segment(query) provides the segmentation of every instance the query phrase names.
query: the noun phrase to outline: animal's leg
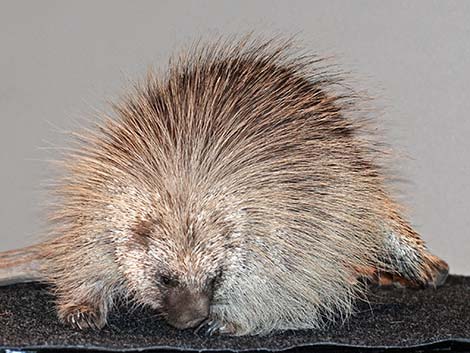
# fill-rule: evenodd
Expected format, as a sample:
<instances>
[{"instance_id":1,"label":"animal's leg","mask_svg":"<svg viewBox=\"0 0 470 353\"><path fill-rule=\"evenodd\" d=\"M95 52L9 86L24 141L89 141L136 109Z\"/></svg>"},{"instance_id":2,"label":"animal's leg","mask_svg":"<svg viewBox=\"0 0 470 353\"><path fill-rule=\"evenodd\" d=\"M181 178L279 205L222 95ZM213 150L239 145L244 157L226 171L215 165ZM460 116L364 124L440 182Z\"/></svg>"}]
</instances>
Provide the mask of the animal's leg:
<instances>
[{"instance_id":1,"label":"animal's leg","mask_svg":"<svg viewBox=\"0 0 470 353\"><path fill-rule=\"evenodd\" d=\"M214 317L210 317L201 324L196 330L197 333L201 332L203 334L208 336L219 335L237 335L237 328L235 324L223 321Z\"/></svg>"},{"instance_id":2,"label":"animal's leg","mask_svg":"<svg viewBox=\"0 0 470 353\"><path fill-rule=\"evenodd\" d=\"M98 330L104 327L107 322L108 312L112 305L112 296L101 293L99 295L95 294L77 295L77 291L79 294L81 290L75 290L74 296L60 295L57 301L57 307L59 319L64 323L81 330L90 329Z\"/></svg>"},{"instance_id":3,"label":"animal's leg","mask_svg":"<svg viewBox=\"0 0 470 353\"><path fill-rule=\"evenodd\" d=\"M449 272L449 268L446 262L429 252L419 235L403 220L398 216L394 216L395 226L388 230L384 239L384 246L382 258L382 262L375 267L371 268L363 267L357 270L359 277L367 277L372 283L381 286L416 287L437 287L443 285Z\"/></svg>"}]
</instances>

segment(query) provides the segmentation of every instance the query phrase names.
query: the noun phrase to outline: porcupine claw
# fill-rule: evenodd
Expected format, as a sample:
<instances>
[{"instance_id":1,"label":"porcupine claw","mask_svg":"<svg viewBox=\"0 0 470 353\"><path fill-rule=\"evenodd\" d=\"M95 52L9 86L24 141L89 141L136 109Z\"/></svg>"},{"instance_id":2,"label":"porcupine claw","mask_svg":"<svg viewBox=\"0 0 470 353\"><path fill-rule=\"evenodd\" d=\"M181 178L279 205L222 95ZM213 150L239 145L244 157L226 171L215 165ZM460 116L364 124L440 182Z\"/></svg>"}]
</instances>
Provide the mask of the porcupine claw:
<instances>
[{"instance_id":1,"label":"porcupine claw","mask_svg":"<svg viewBox=\"0 0 470 353\"><path fill-rule=\"evenodd\" d=\"M64 318L64 322L65 321L73 327L80 330L84 330L88 329L95 330L99 330L105 325L104 321L100 319L98 315L94 312L88 309L82 308L77 308L71 312Z\"/></svg>"},{"instance_id":2,"label":"porcupine claw","mask_svg":"<svg viewBox=\"0 0 470 353\"><path fill-rule=\"evenodd\" d=\"M229 334L233 335L236 331L235 326L232 324L223 322L219 320L209 318L201 323L196 329L195 332L197 335L200 331L206 336L211 336Z\"/></svg>"}]
</instances>

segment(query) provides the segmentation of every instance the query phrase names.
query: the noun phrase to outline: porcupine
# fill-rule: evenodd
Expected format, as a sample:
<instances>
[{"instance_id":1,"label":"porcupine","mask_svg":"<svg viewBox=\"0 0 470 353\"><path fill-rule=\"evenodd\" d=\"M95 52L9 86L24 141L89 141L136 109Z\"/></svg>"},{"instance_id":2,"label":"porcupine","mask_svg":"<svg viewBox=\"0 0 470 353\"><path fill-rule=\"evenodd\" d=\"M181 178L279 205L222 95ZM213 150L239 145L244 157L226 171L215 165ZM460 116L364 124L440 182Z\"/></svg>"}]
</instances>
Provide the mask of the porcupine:
<instances>
[{"instance_id":1,"label":"porcupine","mask_svg":"<svg viewBox=\"0 0 470 353\"><path fill-rule=\"evenodd\" d=\"M277 330L319 328L339 317L347 317L352 310L354 302L367 288L362 278L378 284L394 284L406 286L437 286L443 283L448 273L447 263L428 252L421 238L405 219L401 207L390 195L388 171L381 163L384 152L364 136L368 122L356 114L357 97L337 91L342 81L317 56L294 55L290 41L245 39L233 43L223 42L195 47L171 62L165 75L150 74L114 106L115 115L98 121L96 129L79 134L79 148L63 159L64 172L54 191L56 203L51 215L51 237L38 245L26 249L2 253L0 260L0 277L4 283L40 279L50 283L56 297L58 315L61 321L80 329L102 328L117 299L127 297L159 311L169 324L180 329L203 327L208 333L247 334L266 334Z\"/></svg>"}]
</instances>

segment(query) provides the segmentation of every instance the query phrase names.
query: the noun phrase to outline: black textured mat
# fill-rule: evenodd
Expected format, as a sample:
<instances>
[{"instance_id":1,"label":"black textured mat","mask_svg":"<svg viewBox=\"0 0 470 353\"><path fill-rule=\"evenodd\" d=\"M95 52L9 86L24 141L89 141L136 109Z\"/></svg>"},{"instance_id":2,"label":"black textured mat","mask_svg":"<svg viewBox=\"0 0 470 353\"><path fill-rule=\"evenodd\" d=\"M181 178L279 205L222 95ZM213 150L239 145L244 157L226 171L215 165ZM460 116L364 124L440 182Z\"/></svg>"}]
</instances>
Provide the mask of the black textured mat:
<instances>
[{"instance_id":1,"label":"black textured mat","mask_svg":"<svg viewBox=\"0 0 470 353\"><path fill-rule=\"evenodd\" d=\"M51 297L43 286L36 284L21 284L0 288L0 348L36 349L55 348L61 351L72 349L145 351L158 350L172 351L181 350L266 351L290 350L297 352L326 351L331 352L362 351L368 347L368 351L391 351L400 351L411 348L415 351L450 349L465 351L470 350L470 277L450 276L445 285L438 289L413 290L409 289L387 289L373 290L369 296L370 304L362 303L358 305L358 312L344 324L337 324L325 331L291 331L265 337L210 337L198 336L192 331L176 331L157 319L155 312L140 310L130 313L122 310L111 315L110 324L100 332L77 332L60 324L56 317Z\"/></svg>"}]
</instances>

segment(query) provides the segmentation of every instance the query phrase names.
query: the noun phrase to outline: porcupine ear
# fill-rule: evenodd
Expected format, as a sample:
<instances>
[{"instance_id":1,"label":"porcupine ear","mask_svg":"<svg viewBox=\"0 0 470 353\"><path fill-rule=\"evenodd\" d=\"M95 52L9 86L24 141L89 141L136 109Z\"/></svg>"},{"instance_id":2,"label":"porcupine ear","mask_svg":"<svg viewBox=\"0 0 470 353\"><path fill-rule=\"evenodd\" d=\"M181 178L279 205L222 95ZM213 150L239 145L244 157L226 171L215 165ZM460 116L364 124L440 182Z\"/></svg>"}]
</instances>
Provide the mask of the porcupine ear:
<instances>
[{"instance_id":1,"label":"porcupine ear","mask_svg":"<svg viewBox=\"0 0 470 353\"><path fill-rule=\"evenodd\" d=\"M133 239L137 241L140 244L145 247L148 246L149 243L151 239L151 234L155 227L155 221L149 220L143 220L139 219L141 220L137 220L135 225L131 228L132 234Z\"/></svg>"}]
</instances>

